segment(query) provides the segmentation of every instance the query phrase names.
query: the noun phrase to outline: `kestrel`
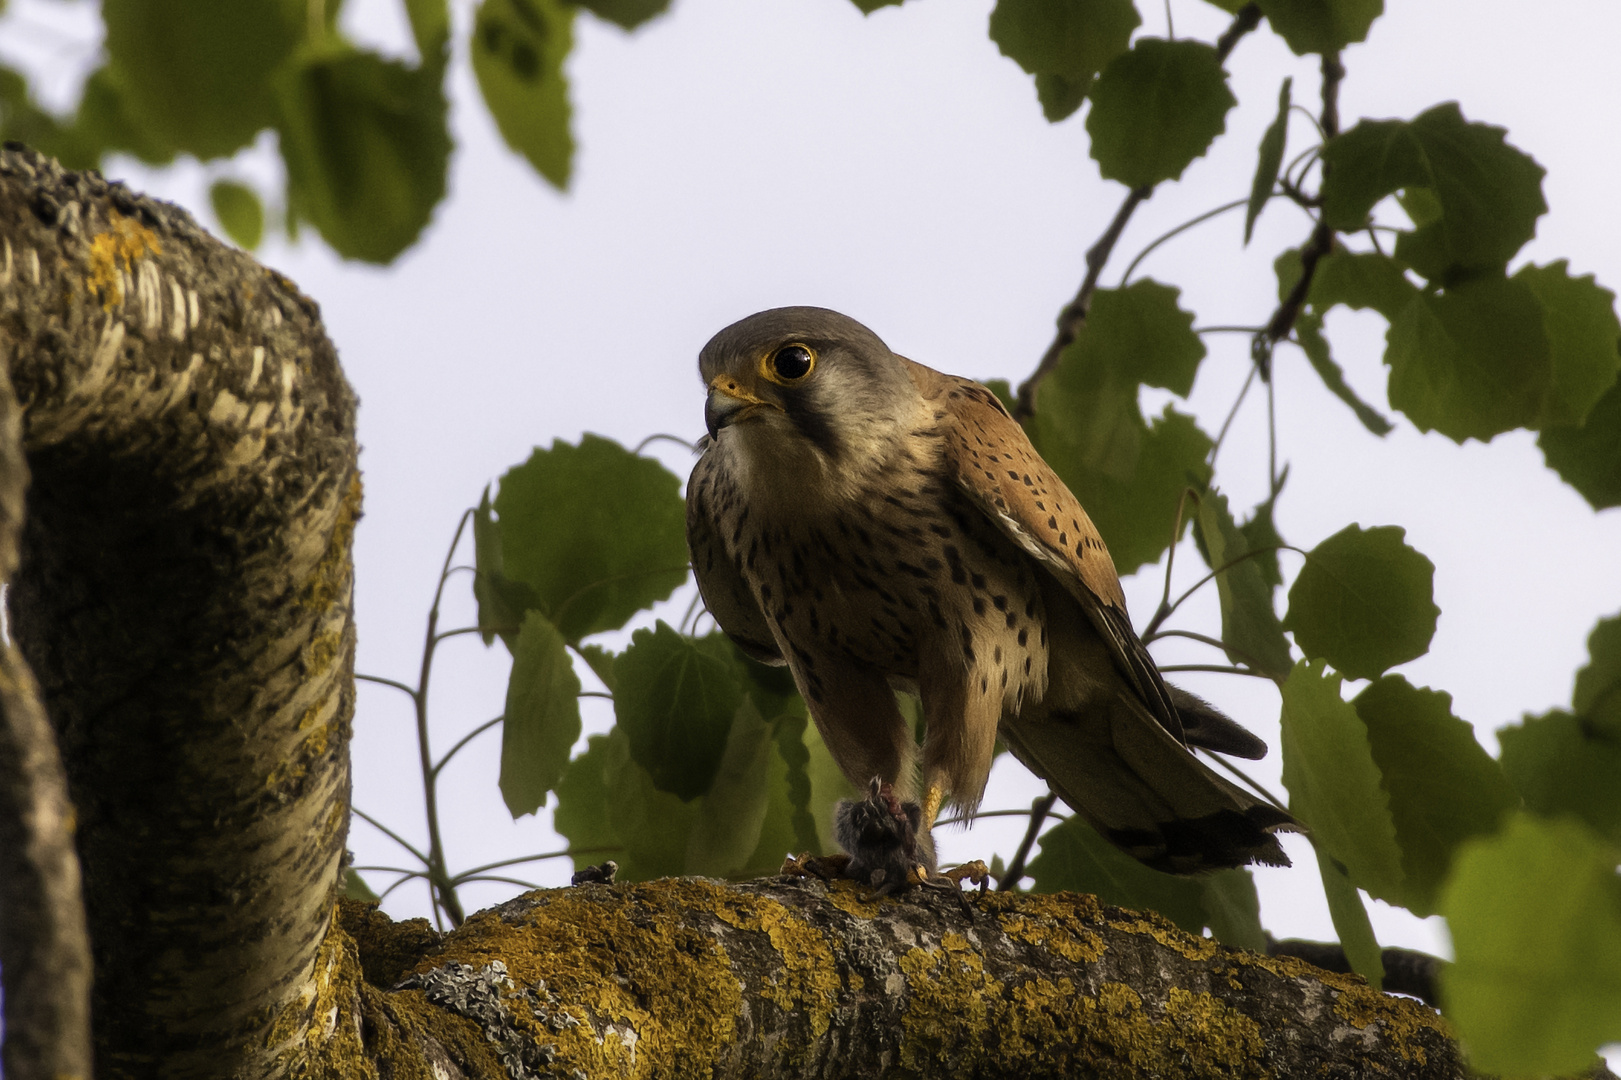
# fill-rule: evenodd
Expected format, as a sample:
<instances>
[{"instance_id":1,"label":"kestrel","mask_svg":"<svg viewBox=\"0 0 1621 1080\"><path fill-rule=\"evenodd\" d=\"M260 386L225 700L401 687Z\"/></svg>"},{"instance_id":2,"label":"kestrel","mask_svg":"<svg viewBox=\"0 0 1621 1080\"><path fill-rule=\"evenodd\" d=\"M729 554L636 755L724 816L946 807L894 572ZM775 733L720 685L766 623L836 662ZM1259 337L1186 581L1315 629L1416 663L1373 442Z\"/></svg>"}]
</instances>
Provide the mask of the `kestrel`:
<instances>
[{"instance_id":1,"label":"kestrel","mask_svg":"<svg viewBox=\"0 0 1621 1080\"><path fill-rule=\"evenodd\" d=\"M1265 754L1264 743L1196 697L1166 684L1132 627L1114 565L1092 521L989 389L897 356L865 326L831 310L795 306L757 313L722 330L702 350L698 366L707 388L706 439L688 485L687 535L697 581L710 614L745 653L768 664L787 664L831 755L859 791L877 777L908 798L922 787L922 856L933 870L928 833L944 799L971 811L982 796L999 733L1013 753L1112 843L1152 868L1185 874L1249 863L1288 864L1274 831L1298 827L1289 815L1220 777L1190 753L1189 744L1249 758ZM918 694L926 727L918 778L916 739L897 706L895 690Z\"/></svg>"}]
</instances>

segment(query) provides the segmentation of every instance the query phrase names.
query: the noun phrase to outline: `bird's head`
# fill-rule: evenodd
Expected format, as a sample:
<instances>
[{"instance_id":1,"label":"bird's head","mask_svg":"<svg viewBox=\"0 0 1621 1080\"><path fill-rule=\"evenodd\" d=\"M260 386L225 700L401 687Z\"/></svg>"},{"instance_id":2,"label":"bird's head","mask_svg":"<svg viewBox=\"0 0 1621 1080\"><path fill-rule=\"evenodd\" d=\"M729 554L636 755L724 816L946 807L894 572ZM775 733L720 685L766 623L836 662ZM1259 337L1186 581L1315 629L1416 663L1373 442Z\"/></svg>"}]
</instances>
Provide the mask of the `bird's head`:
<instances>
[{"instance_id":1,"label":"bird's head","mask_svg":"<svg viewBox=\"0 0 1621 1080\"><path fill-rule=\"evenodd\" d=\"M921 400L903 362L867 327L834 311L812 307L788 307L756 313L722 330L701 350L699 371L708 389L705 418L711 442L730 441L745 457L798 461L817 460L825 467L848 468L856 462L876 462L908 427Z\"/></svg>"}]
</instances>

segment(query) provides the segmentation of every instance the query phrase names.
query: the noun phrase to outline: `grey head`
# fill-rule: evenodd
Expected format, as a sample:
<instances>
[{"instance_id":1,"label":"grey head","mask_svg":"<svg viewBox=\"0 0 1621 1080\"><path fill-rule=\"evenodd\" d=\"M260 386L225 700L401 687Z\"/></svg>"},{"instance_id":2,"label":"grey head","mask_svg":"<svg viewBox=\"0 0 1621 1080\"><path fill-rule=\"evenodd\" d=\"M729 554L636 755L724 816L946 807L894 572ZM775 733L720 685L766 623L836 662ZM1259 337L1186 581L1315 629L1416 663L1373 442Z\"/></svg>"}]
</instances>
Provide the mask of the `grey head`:
<instances>
[{"instance_id":1,"label":"grey head","mask_svg":"<svg viewBox=\"0 0 1621 1080\"><path fill-rule=\"evenodd\" d=\"M838 467L853 458L869 458L906 426L920 398L903 362L866 326L833 310L815 307L783 307L756 313L721 330L701 349L699 372L710 393L704 416L712 443L732 427L760 453L817 456L825 467Z\"/></svg>"}]
</instances>

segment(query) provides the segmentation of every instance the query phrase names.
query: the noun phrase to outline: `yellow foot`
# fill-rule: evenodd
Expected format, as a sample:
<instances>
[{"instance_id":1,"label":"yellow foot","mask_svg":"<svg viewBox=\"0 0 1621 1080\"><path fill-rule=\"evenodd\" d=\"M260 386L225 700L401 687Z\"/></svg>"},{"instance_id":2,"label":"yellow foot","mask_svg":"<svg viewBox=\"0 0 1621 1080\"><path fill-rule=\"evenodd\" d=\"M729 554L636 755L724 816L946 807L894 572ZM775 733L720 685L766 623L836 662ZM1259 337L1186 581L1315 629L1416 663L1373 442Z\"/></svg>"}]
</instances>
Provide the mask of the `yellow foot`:
<instances>
[{"instance_id":1,"label":"yellow foot","mask_svg":"<svg viewBox=\"0 0 1621 1080\"><path fill-rule=\"evenodd\" d=\"M826 881L844 876L851 857L843 853L824 856L818 856L806 851L797 857L790 855L786 858L779 872L783 876L814 877Z\"/></svg>"},{"instance_id":2,"label":"yellow foot","mask_svg":"<svg viewBox=\"0 0 1621 1080\"><path fill-rule=\"evenodd\" d=\"M982 893L986 890L989 879L989 869L982 860L973 860L942 872L940 877L950 880L956 887L960 888L964 879L977 886Z\"/></svg>"}]
</instances>

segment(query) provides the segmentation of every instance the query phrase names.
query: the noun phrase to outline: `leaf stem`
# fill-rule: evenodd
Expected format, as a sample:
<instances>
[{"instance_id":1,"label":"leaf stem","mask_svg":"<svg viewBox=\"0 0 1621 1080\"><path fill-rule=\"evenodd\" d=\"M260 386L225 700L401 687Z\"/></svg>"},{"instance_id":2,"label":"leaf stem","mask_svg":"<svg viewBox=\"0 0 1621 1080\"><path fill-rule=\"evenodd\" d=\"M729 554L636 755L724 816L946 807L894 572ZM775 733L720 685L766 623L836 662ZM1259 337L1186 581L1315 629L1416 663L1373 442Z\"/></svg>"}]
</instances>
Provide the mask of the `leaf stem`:
<instances>
[{"instance_id":1,"label":"leaf stem","mask_svg":"<svg viewBox=\"0 0 1621 1080\"><path fill-rule=\"evenodd\" d=\"M426 866L428 862L428 857L398 834L380 822L357 807L351 805L351 813L376 828L404 848Z\"/></svg>"},{"instance_id":2,"label":"leaf stem","mask_svg":"<svg viewBox=\"0 0 1621 1080\"><path fill-rule=\"evenodd\" d=\"M506 718L504 713L479 725L456 742L433 767L433 772L435 779L454 756L477 736L502 722Z\"/></svg>"},{"instance_id":3,"label":"leaf stem","mask_svg":"<svg viewBox=\"0 0 1621 1080\"><path fill-rule=\"evenodd\" d=\"M1246 667L1227 665L1195 664L1185 664L1183 665L1168 665L1158 666L1161 673L1189 672L1209 672L1248 676L1260 678L1271 678L1263 673Z\"/></svg>"},{"instance_id":4,"label":"leaf stem","mask_svg":"<svg viewBox=\"0 0 1621 1080\"><path fill-rule=\"evenodd\" d=\"M1230 202L1201 214L1178 225L1162 234L1142 249L1127 267L1118 286L1124 288L1130 280L1132 274L1140 263L1159 246L1183 232L1231 210L1247 205L1248 199L1244 198Z\"/></svg>"}]
</instances>

